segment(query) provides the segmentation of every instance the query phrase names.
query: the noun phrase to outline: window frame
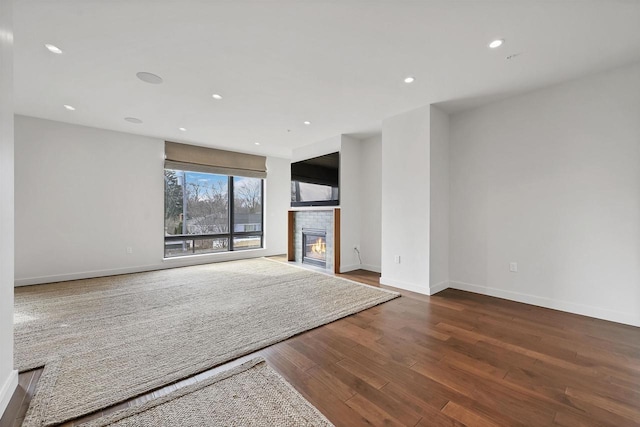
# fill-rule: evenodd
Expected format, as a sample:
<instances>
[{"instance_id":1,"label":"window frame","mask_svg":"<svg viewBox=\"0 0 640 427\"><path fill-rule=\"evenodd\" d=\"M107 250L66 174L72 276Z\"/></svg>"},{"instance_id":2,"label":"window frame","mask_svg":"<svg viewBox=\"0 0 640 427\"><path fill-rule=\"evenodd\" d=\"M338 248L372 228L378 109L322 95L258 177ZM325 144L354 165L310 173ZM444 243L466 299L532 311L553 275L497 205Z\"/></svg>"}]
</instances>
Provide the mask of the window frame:
<instances>
[{"instance_id":1,"label":"window frame","mask_svg":"<svg viewBox=\"0 0 640 427\"><path fill-rule=\"evenodd\" d=\"M172 259L184 256L205 255L209 255L230 252L235 252L264 249L264 200L265 178L245 177L237 175L228 175L217 173L209 173L212 175L226 176L228 181L227 199L227 203L229 211L228 220L228 233L189 234L171 235L167 236L165 229L164 242L164 250L163 255L164 259ZM243 178L260 179L260 198L261 214L260 231L250 231L238 232L234 231L235 227L235 195L234 178ZM217 251L202 253L195 253L196 248L195 241L200 240L216 239L219 238L228 239L228 248L224 251ZM178 241L187 241L192 240L191 251L185 251L179 255L171 256L167 256L167 242ZM236 249L234 243L234 238L243 236L252 237L260 236L260 247L255 247ZM164 167L164 170L171 170L185 172L195 172L184 169L173 169ZM186 191L186 182L183 182L182 191ZM207 173L209 172L196 172L199 173ZM184 217L183 221L188 220ZM166 220L166 211L165 213L165 222Z\"/></svg>"}]
</instances>

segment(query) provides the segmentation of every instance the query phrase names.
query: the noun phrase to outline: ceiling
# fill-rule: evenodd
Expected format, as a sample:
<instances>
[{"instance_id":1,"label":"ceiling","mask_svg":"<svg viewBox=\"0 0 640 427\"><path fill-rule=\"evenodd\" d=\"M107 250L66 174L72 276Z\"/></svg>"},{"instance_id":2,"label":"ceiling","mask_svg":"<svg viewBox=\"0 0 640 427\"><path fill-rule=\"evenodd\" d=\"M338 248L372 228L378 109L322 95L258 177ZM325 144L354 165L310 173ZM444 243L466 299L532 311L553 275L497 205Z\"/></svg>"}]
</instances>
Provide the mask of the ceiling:
<instances>
[{"instance_id":1,"label":"ceiling","mask_svg":"<svg viewBox=\"0 0 640 427\"><path fill-rule=\"evenodd\" d=\"M521 0L492 1L312 0L271 1L115 0L21 0L15 2L15 106L18 114L252 153L289 157L292 149L344 133L362 137L379 132L384 118L431 103L440 103L451 111L640 60L640 0L527 1ZM155 73L165 80L159 85L144 83L135 77L139 71ZM497 38L505 38L504 46L491 51L487 43ZM47 51L43 44L52 43L64 51L60 56ZM127 123L125 117L141 118L142 124ZM412 85L402 82L409 74L417 79ZM75 112L64 109L64 103L76 107ZM212 99L213 92L223 95L223 100Z\"/></svg>"}]
</instances>

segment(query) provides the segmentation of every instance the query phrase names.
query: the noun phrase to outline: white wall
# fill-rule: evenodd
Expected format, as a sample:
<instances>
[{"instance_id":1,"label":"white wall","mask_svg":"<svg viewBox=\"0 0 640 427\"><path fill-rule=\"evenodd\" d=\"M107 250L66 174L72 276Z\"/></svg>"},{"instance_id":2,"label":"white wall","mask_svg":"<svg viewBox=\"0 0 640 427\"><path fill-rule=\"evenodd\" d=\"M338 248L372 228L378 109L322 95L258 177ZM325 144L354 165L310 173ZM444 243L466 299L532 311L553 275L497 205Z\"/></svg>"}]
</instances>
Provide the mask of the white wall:
<instances>
[{"instance_id":1,"label":"white wall","mask_svg":"<svg viewBox=\"0 0 640 427\"><path fill-rule=\"evenodd\" d=\"M449 155L449 130L450 126L449 115L437 108L431 105L430 114L430 163L431 167L430 174L430 220L430 294L436 293L448 287L449 277L449 167L450 160Z\"/></svg>"},{"instance_id":2,"label":"white wall","mask_svg":"<svg viewBox=\"0 0 640 427\"><path fill-rule=\"evenodd\" d=\"M12 0L0 0L0 237L0 294L0 418L4 411L17 385L18 378L17 371L13 370L13 297L14 261L14 146L13 111L13 65Z\"/></svg>"},{"instance_id":3,"label":"white wall","mask_svg":"<svg viewBox=\"0 0 640 427\"><path fill-rule=\"evenodd\" d=\"M332 153L338 152L341 150L342 142L342 135L338 135L312 144L296 148L292 150L292 157L291 161L295 162L321 156Z\"/></svg>"},{"instance_id":4,"label":"white wall","mask_svg":"<svg viewBox=\"0 0 640 427\"><path fill-rule=\"evenodd\" d=\"M161 140L16 115L16 278L20 280L46 278L86 272L101 272L114 269L152 266L158 264L163 256L163 203L164 193L162 184L164 145ZM125 252L128 246L133 247L132 255Z\"/></svg>"},{"instance_id":5,"label":"white wall","mask_svg":"<svg viewBox=\"0 0 640 427\"><path fill-rule=\"evenodd\" d=\"M341 138L340 161L340 205L341 209L340 238L341 249L340 272L346 272L361 268L357 254L353 248L360 245L361 203L361 141L342 134Z\"/></svg>"},{"instance_id":6,"label":"white wall","mask_svg":"<svg viewBox=\"0 0 640 427\"><path fill-rule=\"evenodd\" d=\"M290 208L291 190L291 161L287 159L275 157L267 157L267 165L268 175L265 185L265 229L264 234L265 244L265 248L263 256L285 254L287 253L287 239L288 233L287 212Z\"/></svg>"},{"instance_id":7,"label":"white wall","mask_svg":"<svg viewBox=\"0 0 640 427\"><path fill-rule=\"evenodd\" d=\"M359 222L360 228L360 247L362 262L362 268L370 271L381 272L381 215L382 205L381 201L382 171L382 135L377 135L361 141L361 159L360 172L361 194L360 203L361 209Z\"/></svg>"},{"instance_id":8,"label":"white wall","mask_svg":"<svg viewBox=\"0 0 640 427\"><path fill-rule=\"evenodd\" d=\"M451 286L468 290L640 326L640 64L631 66L548 88L469 111L453 115L451 121ZM518 262L519 273L509 272L509 262Z\"/></svg>"},{"instance_id":9,"label":"white wall","mask_svg":"<svg viewBox=\"0 0 640 427\"><path fill-rule=\"evenodd\" d=\"M429 294L430 182L430 107L427 106L383 120L382 131L382 254L381 258L382 272L381 283L392 286L423 293ZM395 262L395 256L400 256L400 263Z\"/></svg>"},{"instance_id":10,"label":"white wall","mask_svg":"<svg viewBox=\"0 0 640 427\"><path fill-rule=\"evenodd\" d=\"M266 188L265 249L261 250L202 255L163 261L164 205L163 175L164 145L163 140L16 115L16 284L20 285L130 272L209 262L286 253L286 212L290 195L289 161L285 159L267 158L268 174ZM127 254L126 247L133 247L133 253Z\"/></svg>"}]
</instances>

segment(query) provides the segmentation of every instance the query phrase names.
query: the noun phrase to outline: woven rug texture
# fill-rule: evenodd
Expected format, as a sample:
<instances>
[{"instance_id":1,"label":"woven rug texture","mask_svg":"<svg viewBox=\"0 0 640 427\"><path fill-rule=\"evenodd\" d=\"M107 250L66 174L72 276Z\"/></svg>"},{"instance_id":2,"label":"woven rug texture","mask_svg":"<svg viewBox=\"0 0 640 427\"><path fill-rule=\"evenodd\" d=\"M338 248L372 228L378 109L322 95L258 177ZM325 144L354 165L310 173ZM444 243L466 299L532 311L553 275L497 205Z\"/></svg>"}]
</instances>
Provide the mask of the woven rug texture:
<instances>
[{"instance_id":1,"label":"woven rug texture","mask_svg":"<svg viewBox=\"0 0 640 427\"><path fill-rule=\"evenodd\" d=\"M303 332L395 298L399 294L266 259L251 259L150 272L18 288L15 293L15 364L20 371L45 366L23 425L27 427L54 425L118 403L200 372Z\"/></svg>"},{"instance_id":2,"label":"woven rug texture","mask_svg":"<svg viewBox=\"0 0 640 427\"><path fill-rule=\"evenodd\" d=\"M166 396L154 399L136 407L128 408L105 417L81 425L85 427L144 427L148 426L169 427L177 426L186 427L202 427L233 426L330 427L331 423L313 406L277 373L260 359L256 359L199 383L177 390Z\"/></svg>"}]
</instances>

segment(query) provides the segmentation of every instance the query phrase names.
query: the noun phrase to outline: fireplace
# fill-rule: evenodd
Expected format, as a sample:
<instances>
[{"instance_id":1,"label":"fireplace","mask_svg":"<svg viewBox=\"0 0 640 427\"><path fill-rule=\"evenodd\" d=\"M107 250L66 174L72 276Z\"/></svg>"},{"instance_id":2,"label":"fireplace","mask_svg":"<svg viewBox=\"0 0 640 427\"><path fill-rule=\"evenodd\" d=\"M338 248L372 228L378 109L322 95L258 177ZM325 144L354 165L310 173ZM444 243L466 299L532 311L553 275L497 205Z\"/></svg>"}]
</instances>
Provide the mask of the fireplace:
<instances>
[{"instance_id":1,"label":"fireplace","mask_svg":"<svg viewBox=\"0 0 640 427\"><path fill-rule=\"evenodd\" d=\"M310 267L316 267L339 274L340 269L340 208L319 209L315 208L297 208L288 212L288 242L287 257L289 261L300 263ZM315 234L315 238L310 237L303 243L303 231L309 234ZM314 252L313 247L308 247L307 243L313 244L320 243L314 247L320 250L320 254ZM318 237L323 237L325 254L322 254L322 242L318 242ZM314 262L317 258L321 258L319 262ZM307 247L311 253L307 253Z\"/></svg>"},{"instance_id":2,"label":"fireplace","mask_svg":"<svg viewBox=\"0 0 640 427\"><path fill-rule=\"evenodd\" d=\"M321 267L326 268L326 258L327 254L326 237L326 230L303 228L302 231L302 262L305 263Z\"/></svg>"}]
</instances>

